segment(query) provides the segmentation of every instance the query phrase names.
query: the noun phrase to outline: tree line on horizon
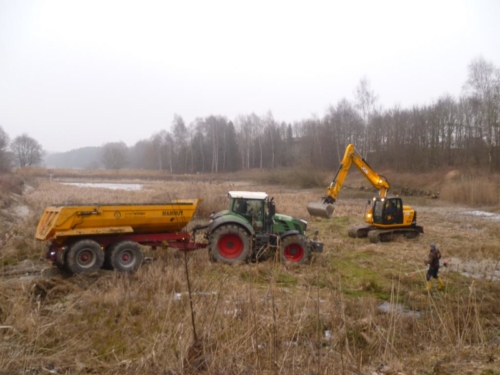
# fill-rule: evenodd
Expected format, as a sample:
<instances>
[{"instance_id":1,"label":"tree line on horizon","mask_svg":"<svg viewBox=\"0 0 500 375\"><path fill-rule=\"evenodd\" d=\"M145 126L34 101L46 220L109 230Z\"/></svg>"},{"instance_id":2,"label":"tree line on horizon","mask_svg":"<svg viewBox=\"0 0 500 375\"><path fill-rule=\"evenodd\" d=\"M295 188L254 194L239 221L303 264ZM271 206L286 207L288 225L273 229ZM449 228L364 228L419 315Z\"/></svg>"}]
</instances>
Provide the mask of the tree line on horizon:
<instances>
[{"instance_id":1,"label":"tree line on horizon","mask_svg":"<svg viewBox=\"0 0 500 375\"><path fill-rule=\"evenodd\" d=\"M86 152L86 165L76 166L82 168L92 168L121 169L125 168L163 170L173 173L216 173L258 168L294 167L300 164L321 169L337 169L347 144L352 143L368 162L380 168L389 168L401 171L426 171L443 167L466 167L471 166L485 168L492 172L500 172L500 70L482 57L473 60L468 67L468 76L459 99L445 94L431 104L406 108L396 105L390 109L382 109L377 102L377 97L366 78L361 79L353 100L343 99L328 108L322 118L315 116L292 124L276 121L271 112L261 116L253 114L239 116L232 121L223 116L215 115L197 119L187 126L181 116L175 115L169 130L163 130L129 148L122 142L108 143L99 148L87 148L60 154L66 161L71 160L68 156ZM48 166L57 166L58 154L45 159ZM83 157L75 156L81 162Z\"/></svg>"}]
</instances>

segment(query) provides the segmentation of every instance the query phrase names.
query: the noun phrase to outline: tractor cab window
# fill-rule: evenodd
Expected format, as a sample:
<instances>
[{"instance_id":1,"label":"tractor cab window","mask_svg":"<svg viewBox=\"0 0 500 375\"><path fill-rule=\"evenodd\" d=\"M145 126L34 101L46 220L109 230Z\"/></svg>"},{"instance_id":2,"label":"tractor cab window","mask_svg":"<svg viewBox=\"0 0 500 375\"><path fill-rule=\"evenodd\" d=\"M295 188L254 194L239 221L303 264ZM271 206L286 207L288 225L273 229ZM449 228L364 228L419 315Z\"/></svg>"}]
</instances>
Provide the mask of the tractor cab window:
<instances>
[{"instance_id":1,"label":"tractor cab window","mask_svg":"<svg viewBox=\"0 0 500 375\"><path fill-rule=\"evenodd\" d=\"M244 199L235 199L233 205L233 212L238 214L243 215L247 213L248 208L247 201Z\"/></svg>"},{"instance_id":2,"label":"tractor cab window","mask_svg":"<svg viewBox=\"0 0 500 375\"><path fill-rule=\"evenodd\" d=\"M260 200L244 199L235 199L233 206L233 212L242 216L250 223L255 227L261 228L263 226L265 209L264 208L264 201Z\"/></svg>"},{"instance_id":3,"label":"tractor cab window","mask_svg":"<svg viewBox=\"0 0 500 375\"><path fill-rule=\"evenodd\" d=\"M254 229L259 230L263 228L264 222L264 217L265 211L264 202L261 200L248 200L248 211L247 211Z\"/></svg>"}]
</instances>

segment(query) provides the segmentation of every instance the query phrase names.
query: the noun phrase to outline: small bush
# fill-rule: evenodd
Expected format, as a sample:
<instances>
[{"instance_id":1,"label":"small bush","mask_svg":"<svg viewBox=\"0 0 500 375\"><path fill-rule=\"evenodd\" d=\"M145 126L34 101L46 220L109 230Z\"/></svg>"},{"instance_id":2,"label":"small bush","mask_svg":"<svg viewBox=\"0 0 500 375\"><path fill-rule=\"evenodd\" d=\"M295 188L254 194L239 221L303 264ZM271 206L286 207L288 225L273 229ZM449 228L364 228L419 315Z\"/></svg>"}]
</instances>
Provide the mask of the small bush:
<instances>
[{"instance_id":1,"label":"small bush","mask_svg":"<svg viewBox=\"0 0 500 375\"><path fill-rule=\"evenodd\" d=\"M5 175L0 175L0 191L1 193L22 194L23 188L23 180L19 177L15 175L9 174L3 174Z\"/></svg>"}]
</instances>

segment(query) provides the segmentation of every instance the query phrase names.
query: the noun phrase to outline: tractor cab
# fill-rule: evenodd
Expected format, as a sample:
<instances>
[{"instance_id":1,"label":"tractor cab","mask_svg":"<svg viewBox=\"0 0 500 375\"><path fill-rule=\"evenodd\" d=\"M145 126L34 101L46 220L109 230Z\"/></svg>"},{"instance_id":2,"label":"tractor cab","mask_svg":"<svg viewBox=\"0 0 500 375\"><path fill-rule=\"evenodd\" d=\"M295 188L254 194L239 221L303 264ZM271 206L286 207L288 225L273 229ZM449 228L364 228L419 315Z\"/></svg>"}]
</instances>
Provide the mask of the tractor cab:
<instances>
[{"instance_id":1,"label":"tractor cab","mask_svg":"<svg viewBox=\"0 0 500 375\"><path fill-rule=\"evenodd\" d=\"M230 199L229 211L234 214L238 215L245 219L257 232L268 231L272 222L272 219L275 214L275 207L273 199L268 200L268 195L263 192L251 192L231 191L228 195Z\"/></svg>"}]
</instances>

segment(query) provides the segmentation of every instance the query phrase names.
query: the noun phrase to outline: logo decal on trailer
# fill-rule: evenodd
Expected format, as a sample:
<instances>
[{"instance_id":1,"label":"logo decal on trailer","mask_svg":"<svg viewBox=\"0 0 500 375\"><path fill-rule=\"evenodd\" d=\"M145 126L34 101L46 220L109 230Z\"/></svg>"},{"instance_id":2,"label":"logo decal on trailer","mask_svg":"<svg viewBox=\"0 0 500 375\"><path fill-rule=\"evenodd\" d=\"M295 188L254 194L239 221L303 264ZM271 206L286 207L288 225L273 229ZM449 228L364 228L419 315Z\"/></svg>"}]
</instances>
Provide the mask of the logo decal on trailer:
<instances>
[{"instance_id":1,"label":"logo decal on trailer","mask_svg":"<svg viewBox=\"0 0 500 375\"><path fill-rule=\"evenodd\" d=\"M181 216L183 215L183 211L181 210L173 210L169 211L163 211L162 214L164 216Z\"/></svg>"}]
</instances>

